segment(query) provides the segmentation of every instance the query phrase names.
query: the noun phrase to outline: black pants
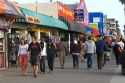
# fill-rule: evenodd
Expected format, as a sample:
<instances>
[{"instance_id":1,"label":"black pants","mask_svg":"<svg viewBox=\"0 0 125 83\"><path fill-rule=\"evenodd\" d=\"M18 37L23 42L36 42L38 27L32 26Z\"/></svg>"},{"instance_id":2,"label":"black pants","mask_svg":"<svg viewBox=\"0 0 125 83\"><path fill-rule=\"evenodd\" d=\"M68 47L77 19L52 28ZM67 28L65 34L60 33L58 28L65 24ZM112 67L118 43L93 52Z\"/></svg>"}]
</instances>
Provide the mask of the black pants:
<instances>
[{"instance_id":1,"label":"black pants","mask_svg":"<svg viewBox=\"0 0 125 83\"><path fill-rule=\"evenodd\" d=\"M73 68L76 68L76 65L78 69L79 65L79 62L78 55L74 54L72 54L73 60Z\"/></svg>"},{"instance_id":2,"label":"black pants","mask_svg":"<svg viewBox=\"0 0 125 83\"><path fill-rule=\"evenodd\" d=\"M51 71L53 71L54 65L54 58L56 57L52 56L47 56L48 66Z\"/></svg>"},{"instance_id":3,"label":"black pants","mask_svg":"<svg viewBox=\"0 0 125 83\"><path fill-rule=\"evenodd\" d=\"M121 64L122 60L122 54L119 54L115 53L116 63L117 65Z\"/></svg>"}]
</instances>

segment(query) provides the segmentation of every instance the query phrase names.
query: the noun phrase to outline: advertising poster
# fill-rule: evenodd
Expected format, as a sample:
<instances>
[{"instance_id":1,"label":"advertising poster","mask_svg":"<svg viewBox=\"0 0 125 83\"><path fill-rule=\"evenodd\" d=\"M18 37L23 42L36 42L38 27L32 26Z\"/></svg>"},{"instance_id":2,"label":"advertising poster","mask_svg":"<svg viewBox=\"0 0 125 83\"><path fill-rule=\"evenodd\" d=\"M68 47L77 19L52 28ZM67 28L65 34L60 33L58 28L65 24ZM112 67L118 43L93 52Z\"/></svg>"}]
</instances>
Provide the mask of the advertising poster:
<instances>
[{"instance_id":1,"label":"advertising poster","mask_svg":"<svg viewBox=\"0 0 125 83\"><path fill-rule=\"evenodd\" d=\"M84 11L84 21L77 21L77 22L82 24L86 26L89 26L89 13L86 7L85 1L84 0L80 0L80 4L79 2L77 9L80 10L78 9L83 9Z\"/></svg>"}]
</instances>

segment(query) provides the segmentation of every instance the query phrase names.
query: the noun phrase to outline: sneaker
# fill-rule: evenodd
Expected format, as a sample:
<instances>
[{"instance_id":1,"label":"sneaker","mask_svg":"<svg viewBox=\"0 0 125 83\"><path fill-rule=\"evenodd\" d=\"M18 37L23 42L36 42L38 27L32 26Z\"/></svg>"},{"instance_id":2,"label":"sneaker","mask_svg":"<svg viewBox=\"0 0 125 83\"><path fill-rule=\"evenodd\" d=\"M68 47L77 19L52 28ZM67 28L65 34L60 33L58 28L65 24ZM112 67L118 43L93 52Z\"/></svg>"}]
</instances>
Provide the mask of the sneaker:
<instances>
[{"instance_id":1,"label":"sneaker","mask_svg":"<svg viewBox=\"0 0 125 83\"><path fill-rule=\"evenodd\" d=\"M90 70L90 68L87 69Z\"/></svg>"},{"instance_id":2,"label":"sneaker","mask_svg":"<svg viewBox=\"0 0 125 83\"><path fill-rule=\"evenodd\" d=\"M92 70L92 68L89 69Z\"/></svg>"},{"instance_id":3,"label":"sneaker","mask_svg":"<svg viewBox=\"0 0 125 83\"><path fill-rule=\"evenodd\" d=\"M55 72L52 71L49 73L53 74Z\"/></svg>"},{"instance_id":4,"label":"sneaker","mask_svg":"<svg viewBox=\"0 0 125 83\"><path fill-rule=\"evenodd\" d=\"M43 74L46 74L46 72L43 72Z\"/></svg>"},{"instance_id":5,"label":"sneaker","mask_svg":"<svg viewBox=\"0 0 125 83\"><path fill-rule=\"evenodd\" d=\"M37 78L37 74L34 74L34 78Z\"/></svg>"}]
</instances>

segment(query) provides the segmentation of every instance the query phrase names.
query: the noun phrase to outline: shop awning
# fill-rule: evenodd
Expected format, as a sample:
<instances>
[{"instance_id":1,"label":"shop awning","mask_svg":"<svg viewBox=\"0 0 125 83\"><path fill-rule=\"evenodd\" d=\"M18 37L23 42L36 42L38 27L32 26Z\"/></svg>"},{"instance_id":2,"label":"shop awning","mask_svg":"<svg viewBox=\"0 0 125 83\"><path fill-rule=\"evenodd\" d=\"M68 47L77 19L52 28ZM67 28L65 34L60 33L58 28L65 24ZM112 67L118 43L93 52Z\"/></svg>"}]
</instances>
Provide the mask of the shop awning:
<instances>
[{"instance_id":1,"label":"shop awning","mask_svg":"<svg viewBox=\"0 0 125 83\"><path fill-rule=\"evenodd\" d=\"M81 25L83 24L78 24L77 22L73 21L69 21L70 26L69 29L71 31L80 32L81 33L85 33L86 31L85 26Z\"/></svg>"},{"instance_id":2,"label":"shop awning","mask_svg":"<svg viewBox=\"0 0 125 83\"><path fill-rule=\"evenodd\" d=\"M94 37L95 36L99 36L100 34L98 29L94 28L92 28L93 32Z\"/></svg>"},{"instance_id":3,"label":"shop awning","mask_svg":"<svg viewBox=\"0 0 125 83\"><path fill-rule=\"evenodd\" d=\"M90 23L90 27L93 28L99 29L98 28L98 23Z\"/></svg>"},{"instance_id":4,"label":"shop awning","mask_svg":"<svg viewBox=\"0 0 125 83\"><path fill-rule=\"evenodd\" d=\"M99 30L95 28L92 28L88 26L85 26L86 30L86 31L91 32L92 32L93 35L96 36L100 35Z\"/></svg>"},{"instance_id":5,"label":"shop awning","mask_svg":"<svg viewBox=\"0 0 125 83\"><path fill-rule=\"evenodd\" d=\"M20 7L20 8L24 14L25 16L25 20L23 22L31 23L45 26L53 27L62 29L67 30L68 30L68 29L67 25L63 22L57 19L53 18L49 16L34 12L30 10Z\"/></svg>"},{"instance_id":6,"label":"shop awning","mask_svg":"<svg viewBox=\"0 0 125 83\"><path fill-rule=\"evenodd\" d=\"M64 16L59 16L59 19L66 23L68 27L69 30L72 31L76 32L85 33L86 31L85 26L74 21L69 20L63 17Z\"/></svg>"},{"instance_id":7,"label":"shop awning","mask_svg":"<svg viewBox=\"0 0 125 83\"><path fill-rule=\"evenodd\" d=\"M1 15L5 15L9 17L10 18L20 18L24 17L23 13L22 13L16 4L16 3L11 2L6 0L0 0L0 13Z\"/></svg>"},{"instance_id":8,"label":"shop awning","mask_svg":"<svg viewBox=\"0 0 125 83\"><path fill-rule=\"evenodd\" d=\"M86 31L93 32L92 28L91 28L87 26L85 26Z\"/></svg>"}]
</instances>

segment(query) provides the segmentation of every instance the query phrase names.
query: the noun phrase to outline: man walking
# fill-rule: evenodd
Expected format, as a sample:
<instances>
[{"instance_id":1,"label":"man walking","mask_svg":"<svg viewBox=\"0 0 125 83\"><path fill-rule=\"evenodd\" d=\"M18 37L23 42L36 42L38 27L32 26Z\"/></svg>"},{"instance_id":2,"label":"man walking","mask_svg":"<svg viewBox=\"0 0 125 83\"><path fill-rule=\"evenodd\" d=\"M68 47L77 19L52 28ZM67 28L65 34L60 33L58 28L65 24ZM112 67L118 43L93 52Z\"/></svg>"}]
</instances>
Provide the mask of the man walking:
<instances>
[{"instance_id":1,"label":"man walking","mask_svg":"<svg viewBox=\"0 0 125 83\"><path fill-rule=\"evenodd\" d=\"M104 52L110 50L107 45L105 41L103 40L103 36L100 36L100 38L96 43L96 49L97 57L98 69L101 70L102 70L102 68L104 65Z\"/></svg>"},{"instance_id":2,"label":"man walking","mask_svg":"<svg viewBox=\"0 0 125 83\"><path fill-rule=\"evenodd\" d=\"M58 45L59 58L61 66L61 69L64 69L65 58L66 52L66 44L64 43L64 39L62 37Z\"/></svg>"},{"instance_id":3,"label":"man walking","mask_svg":"<svg viewBox=\"0 0 125 83\"><path fill-rule=\"evenodd\" d=\"M32 41L29 45L28 51L30 51L30 56L31 54L30 58L31 64L33 68L34 74L34 78L37 78L38 67L39 57L41 50L40 45L37 41L36 43L36 37L32 37Z\"/></svg>"},{"instance_id":4,"label":"man walking","mask_svg":"<svg viewBox=\"0 0 125 83\"><path fill-rule=\"evenodd\" d=\"M47 47L46 49L47 45L44 38L41 38L40 47L41 45L41 50L40 63L40 69L43 74L47 73L45 71L45 59L47 55L46 51Z\"/></svg>"},{"instance_id":5,"label":"man walking","mask_svg":"<svg viewBox=\"0 0 125 83\"><path fill-rule=\"evenodd\" d=\"M92 37L90 36L89 36L87 41L85 43L85 50L87 58L87 64L88 70L92 70L92 65L93 61L92 58L94 54L96 51L96 47L94 41L92 41Z\"/></svg>"}]
</instances>

